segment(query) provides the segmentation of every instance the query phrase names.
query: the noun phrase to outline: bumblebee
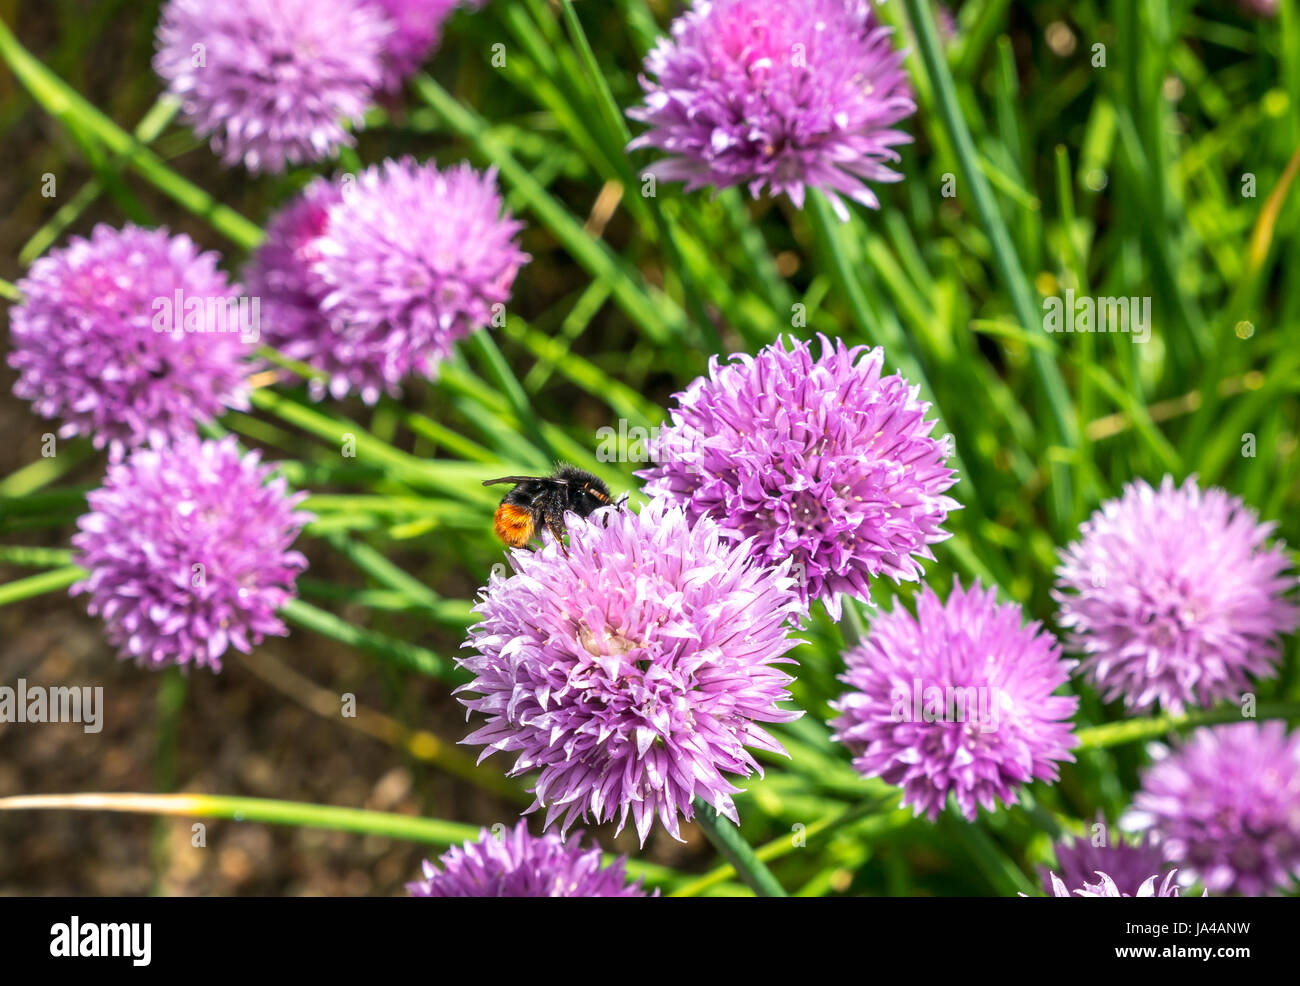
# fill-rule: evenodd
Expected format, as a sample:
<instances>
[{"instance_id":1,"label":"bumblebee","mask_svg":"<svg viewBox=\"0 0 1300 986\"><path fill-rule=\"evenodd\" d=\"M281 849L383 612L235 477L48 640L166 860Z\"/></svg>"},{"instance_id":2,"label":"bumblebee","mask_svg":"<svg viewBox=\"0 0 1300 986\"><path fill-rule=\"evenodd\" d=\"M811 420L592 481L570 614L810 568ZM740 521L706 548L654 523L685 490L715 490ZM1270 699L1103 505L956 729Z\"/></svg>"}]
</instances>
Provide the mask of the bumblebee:
<instances>
[{"instance_id":1,"label":"bumblebee","mask_svg":"<svg viewBox=\"0 0 1300 986\"><path fill-rule=\"evenodd\" d=\"M510 476L484 481L483 486L507 483L517 484L502 500L495 513L494 528L499 539L509 547L522 547L530 541L541 527L545 527L559 542L565 533L564 514L569 510L583 518L613 501L605 484L595 476L574 466L561 463L550 477Z\"/></svg>"}]
</instances>

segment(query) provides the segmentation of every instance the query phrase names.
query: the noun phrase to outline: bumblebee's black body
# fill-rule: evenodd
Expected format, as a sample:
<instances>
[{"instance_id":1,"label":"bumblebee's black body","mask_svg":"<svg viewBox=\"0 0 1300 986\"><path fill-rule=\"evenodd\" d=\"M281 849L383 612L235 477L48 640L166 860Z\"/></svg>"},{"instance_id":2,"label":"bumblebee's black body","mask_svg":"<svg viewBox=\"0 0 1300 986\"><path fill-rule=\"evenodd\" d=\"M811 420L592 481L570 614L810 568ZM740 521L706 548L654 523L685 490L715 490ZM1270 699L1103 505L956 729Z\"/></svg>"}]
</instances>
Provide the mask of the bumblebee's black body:
<instances>
[{"instance_id":1,"label":"bumblebee's black body","mask_svg":"<svg viewBox=\"0 0 1300 986\"><path fill-rule=\"evenodd\" d=\"M540 528L545 527L559 542L565 532L564 513L570 510L583 518L612 502L607 486L592 474L567 464L559 464L551 477L511 476L485 481L484 486L505 483L517 484L503 499L495 514L494 527L497 535L507 546L520 547L526 545Z\"/></svg>"}]
</instances>

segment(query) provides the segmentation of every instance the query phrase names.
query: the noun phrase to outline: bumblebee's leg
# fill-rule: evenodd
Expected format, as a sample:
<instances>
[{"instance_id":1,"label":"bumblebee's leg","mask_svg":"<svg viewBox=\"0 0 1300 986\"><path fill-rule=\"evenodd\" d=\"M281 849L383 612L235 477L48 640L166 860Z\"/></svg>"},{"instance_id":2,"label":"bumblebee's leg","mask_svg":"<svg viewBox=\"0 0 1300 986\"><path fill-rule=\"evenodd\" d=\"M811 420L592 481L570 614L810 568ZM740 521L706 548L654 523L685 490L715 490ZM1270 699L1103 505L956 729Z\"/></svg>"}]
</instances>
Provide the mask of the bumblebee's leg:
<instances>
[{"instance_id":1,"label":"bumblebee's leg","mask_svg":"<svg viewBox=\"0 0 1300 986\"><path fill-rule=\"evenodd\" d=\"M567 556L568 552L564 537L566 530L562 521L552 516L548 516L546 520L546 526L557 542L558 542L563 553Z\"/></svg>"}]
</instances>

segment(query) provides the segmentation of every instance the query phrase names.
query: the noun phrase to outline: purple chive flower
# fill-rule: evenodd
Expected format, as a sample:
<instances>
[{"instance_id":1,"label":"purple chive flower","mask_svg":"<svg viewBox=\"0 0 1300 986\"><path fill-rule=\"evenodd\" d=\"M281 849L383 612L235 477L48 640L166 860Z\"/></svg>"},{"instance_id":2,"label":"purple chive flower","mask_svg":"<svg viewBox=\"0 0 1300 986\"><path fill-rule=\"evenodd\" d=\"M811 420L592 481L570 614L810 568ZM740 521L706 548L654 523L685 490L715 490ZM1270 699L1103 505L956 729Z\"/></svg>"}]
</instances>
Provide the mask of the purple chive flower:
<instances>
[{"instance_id":1,"label":"purple chive flower","mask_svg":"<svg viewBox=\"0 0 1300 986\"><path fill-rule=\"evenodd\" d=\"M119 656L156 669L170 664L208 666L217 672L228 645L246 653L266 636L288 633L275 611L295 595L294 582L307 560L290 546L310 515L294 510L306 493L289 494L283 477L270 478L273 468L260 464L258 451L241 455L233 439L200 442L192 437L166 447L137 449L126 462L110 465L103 487L87 495L90 511L78 520L79 532L72 537L78 563L89 570L88 576L70 589L73 595L88 593L90 614L103 617L109 642L119 649Z\"/></svg>"},{"instance_id":2,"label":"purple chive flower","mask_svg":"<svg viewBox=\"0 0 1300 986\"><path fill-rule=\"evenodd\" d=\"M1166 860L1181 867L1184 883L1199 879L1210 892L1258 896L1292 888L1300 875L1300 732L1288 735L1283 723L1272 721L1263 723L1246 722L1198 729L1172 751L1156 744L1152 751L1157 761L1143 773L1141 788L1120 824L1129 830L1152 833Z\"/></svg>"},{"instance_id":3,"label":"purple chive flower","mask_svg":"<svg viewBox=\"0 0 1300 986\"><path fill-rule=\"evenodd\" d=\"M1238 5L1244 13L1263 18L1271 18L1277 15L1278 9L1278 0L1238 0Z\"/></svg>"},{"instance_id":4,"label":"purple chive flower","mask_svg":"<svg viewBox=\"0 0 1300 986\"><path fill-rule=\"evenodd\" d=\"M393 28L384 45L384 78L381 88L390 92L398 91L408 78L415 73L440 42L442 25L459 6L478 8L484 0L369 0L391 23Z\"/></svg>"},{"instance_id":5,"label":"purple chive flower","mask_svg":"<svg viewBox=\"0 0 1300 986\"><path fill-rule=\"evenodd\" d=\"M526 823L521 820L514 830L499 837L484 828L477 842L466 842L463 847L453 847L440 857L441 870L428 861L423 862L424 880L407 884L408 892L415 897L635 897L658 896L658 892L648 896L638 880L628 884L622 857L604 867L599 848L582 849L577 838L567 841L554 833L535 837L529 834Z\"/></svg>"},{"instance_id":6,"label":"purple chive flower","mask_svg":"<svg viewBox=\"0 0 1300 986\"><path fill-rule=\"evenodd\" d=\"M1165 862L1161 851L1148 836L1134 843L1117 840L1101 846L1094 845L1087 839L1074 839L1057 843L1055 850L1061 880L1067 887L1076 888L1095 883L1099 872L1105 873L1123 896L1140 896L1139 890L1152 874L1160 876L1173 865ZM1044 869L1042 873L1044 886L1050 889L1049 878L1055 875ZM1109 837L1110 829L1099 815L1097 823Z\"/></svg>"},{"instance_id":7,"label":"purple chive flower","mask_svg":"<svg viewBox=\"0 0 1300 986\"><path fill-rule=\"evenodd\" d=\"M98 224L88 239L73 236L67 246L37 259L18 286L24 299L10 311L12 349L7 362L20 374L13 391L43 417L63 419L60 437L85 436L118 461L129 447L193 434L195 419L212 419L228 407L247 408L244 377L249 346L242 340L238 306L232 306L238 290L218 267L218 254L200 251L187 235L170 236L165 229L147 230L129 224L121 230Z\"/></svg>"},{"instance_id":8,"label":"purple chive flower","mask_svg":"<svg viewBox=\"0 0 1300 986\"><path fill-rule=\"evenodd\" d=\"M1036 779L1054 783L1058 775L1057 761L1073 761L1071 721L1079 699L1051 694L1067 680L1071 662L1062 659L1057 641L1036 622L1025 625L1019 604L997 604L995 589L983 590L978 583L965 591L957 580L945 605L927 585L920 591L915 618L901 605L872 619L869 636L845 655L847 673L840 678L852 689L831 705L840 715L831 722L835 738L851 749L858 772L903 787L903 803L934 821L952 793L963 816L974 821L978 803L991 812L997 803L1017 804L1017 787Z\"/></svg>"},{"instance_id":9,"label":"purple chive flower","mask_svg":"<svg viewBox=\"0 0 1300 986\"><path fill-rule=\"evenodd\" d=\"M251 291L263 292L270 309L286 317L268 319L267 341L330 375L329 390L336 398L353 389L372 404L383 391L396 392L400 380L413 373L432 375L455 341L490 323L502 311L519 268L529 259L514 238L523 225L506 212L492 171L481 174L464 164L441 171L406 158L373 166L333 187L317 180L270 224L266 243L258 251L248 278Z\"/></svg>"},{"instance_id":10,"label":"purple chive flower","mask_svg":"<svg viewBox=\"0 0 1300 986\"><path fill-rule=\"evenodd\" d=\"M1057 874L1048 874L1050 881L1049 888L1053 897L1065 897L1076 896L1083 897L1180 897L1180 888L1175 884L1176 870L1172 870L1163 875L1163 880L1157 885L1159 874L1148 876L1131 892L1126 892L1105 872L1094 873L1092 882L1086 882L1072 892Z\"/></svg>"},{"instance_id":11,"label":"purple chive flower","mask_svg":"<svg viewBox=\"0 0 1300 986\"><path fill-rule=\"evenodd\" d=\"M842 221L849 217L839 194L875 209L879 201L864 181L890 182L902 179L883 162L900 160L893 146L911 141L908 135L891 127L916 110L900 53L893 48L890 28L880 27L869 0L697 0L646 58L645 105L628 113L651 128L628 147L656 147L672 156L648 169L657 178L686 181L687 191L710 185L722 188L745 184L754 198L766 187L773 196L787 194L796 207L802 209L807 185L825 191Z\"/></svg>"},{"instance_id":12,"label":"purple chive flower","mask_svg":"<svg viewBox=\"0 0 1300 986\"><path fill-rule=\"evenodd\" d=\"M959 27L955 16L947 6L937 2L933 4L933 13L938 35L944 45L950 45L959 35Z\"/></svg>"},{"instance_id":13,"label":"purple chive flower","mask_svg":"<svg viewBox=\"0 0 1300 986\"><path fill-rule=\"evenodd\" d=\"M160 17L154 68L178 99L191 126L200 137L211 137L212 146L227 166L240 162L250 171L282 172L287 165L333 157L340 146L355 142L342 123L362 124L363 113L383 80L382 59L392 25L382 12L366 0L169 0Z\"/></svg>"},{"instance_id":14,"label":"purple chive flower","mask_svg":"<svg viewBox=\"0 0 1300 986\"><path fill-rule=\"evenodd\" d=\"M323 399L327 388L334 398L343 398L353 384L360 385L371 376L356 364L342 332L336 332L319 307L329 290L313 268L321 258L317 245L327 229L330 209L342 201L343 193L340 184L318 177L267 223L265 241L256 249L244 278L248 295L259 298L264 317L263 340L292 359L307 362L329 374L327 381L313 379L309 384L313 400Z\"/></svg>"},{"instance_id":15,"label":"purple chive flower","mask_svg":"<svg viewBox=\"0 0 1300 986\"><path fill-rule=\"evenodd\" d=\"M466 643L475 653L459 662L475 676L462 703L488 721L463 742L486 746L481 758L499 750L518 754L510 776L538 770L532 809L547 808L546 827L562 815L565 831L580 817L625 824L630 811L643 844L657 812L668 833L680 840L677 813L690 820L697 795L735 823L738 819L726 773L746 776L761 769L746 746L784 754L782 747L759 723L789 723L801 714L779 708L792 678L773 665L795 662L784 656L795 644L788 623L800 607L787 566L775 570L750 563L753 546L728 542L709 519L691 525L681 508L657 499L635 514L628 508L606 507L585 520L568 514L569 547L549 538L538 552L512 551L510 577L493 576L476 609L481 618Z\"/></svg>"},{"instance_id":16,"label":"purple chive flower","mask_svg":"<svg viewBox=\"0 0 1300 986\"><path fill-rule=\"evenodd\" d=\"M1069 646L1086 657L1081 667L1106 702L1122 697L1129 711L1143 711L1159 702L1165 710L1181 715L1186 705L1208 706L1221 699L1235 699L1251 686L1247 676L1270 677L1275 673L1279 636L1297 629L1297 607L1285 597L1297 582L1282 544L1267 544L1274 525L1259 523L1255 512L1221 489L1200 490L1192 477L1179 488L1167 475L1157 491L1142 480L1127 485L1120 498L1106 502L1081 529L1081 538L1062 551L1054 595L1060 606L1058 624L1070 631Z\"/></svg>"},{"instance_id":17,"label":"purple chive flower","mask_svg":"<svg viewBox=\"0 0 1300 986\"><path fill-rule=\"evenodd\" d=\"M946 47L952 44L959 35L959 26L956 18L949 8L936 0L932 0L930 5L938 39L942 45ZM916 37L913 25L909 22L904 28L904 36L908 42L909 46L915 44Z\"/></svg>"},{"instance_id":18,"label":"purple chive flower","mask_svg":"<svg viewBox=\"0 0 1300 986\"><path fill-rule=\"evenodd\" d=\"M821 355L815 358L808 343L795 339L788 351L779 340L753 357L742 354L723 367L713 357L708 374L677 395L671 423L649 446L654 465L637 474L646 479L646 494L669 496L684 504L691 517L711 516L733 540L752 539L757 555L769 565L793 557L805 604L820 598L834 619L840 619L842 592L868 602L868 579L886 574L896 581L917 581L922 571L917 559L933 559L929 545L951 536L940 527L958 503L943 493L955 483L955 473L944 464L951 453L951 438L930 438L934 423L924 419L929 405L917 399L918 390L898 374L882 378L883 352L821 339Z\"/></svg>"}]
</instances>

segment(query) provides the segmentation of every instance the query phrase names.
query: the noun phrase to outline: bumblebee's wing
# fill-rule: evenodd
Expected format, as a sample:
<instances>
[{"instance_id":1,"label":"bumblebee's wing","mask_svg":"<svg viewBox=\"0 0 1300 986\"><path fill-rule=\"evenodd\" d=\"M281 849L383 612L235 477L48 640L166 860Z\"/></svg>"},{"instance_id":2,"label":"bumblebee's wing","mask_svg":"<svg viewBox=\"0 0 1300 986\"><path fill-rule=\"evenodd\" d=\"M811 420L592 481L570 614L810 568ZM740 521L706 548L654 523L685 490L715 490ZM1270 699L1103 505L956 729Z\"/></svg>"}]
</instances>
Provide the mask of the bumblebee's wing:
<instances>
[{"instance_id":1,"label":"bumblebee's wing","mask_svg":"<svg viewBox=\"0 0 1300 986\"><path fill-rule=\"evenodd\" d=\"M487 486L505 483L509 483L516 484L529 481L550 481L548 477L526 476L507 476L483 481L482 485Z\"/></svg>"}]
</instances>

